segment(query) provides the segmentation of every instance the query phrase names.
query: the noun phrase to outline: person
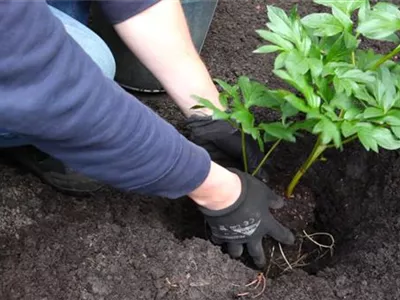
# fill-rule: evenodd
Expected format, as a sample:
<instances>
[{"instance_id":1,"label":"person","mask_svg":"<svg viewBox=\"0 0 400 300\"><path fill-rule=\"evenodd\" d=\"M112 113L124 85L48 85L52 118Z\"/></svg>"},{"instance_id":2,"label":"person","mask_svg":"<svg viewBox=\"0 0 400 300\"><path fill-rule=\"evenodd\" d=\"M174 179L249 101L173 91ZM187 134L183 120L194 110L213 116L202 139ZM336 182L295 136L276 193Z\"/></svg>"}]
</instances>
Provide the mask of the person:
<instances>
[{"instance_id":1,"label":"person","mask_svg":"<svg viewBox=\"0 0 400 300\"><path fill-rule=\"evenodd\" d=\"M187 139L171 125L113 81L115 70L111 53L102 40L81 23L44 1L22 1L2 0L0 4L0 109L1 146L15 159L27 167L52 186L65 191L96 191L100 182L128 192L166 197L172 199L187 196L195 202L210 226L213 242L227 245L228 253L234 258L242 256L245 245L257 266L262 267L266 261L262 246L262 239L266 234L285 244L293 244L295 239L290 230L275 220L270 211L282 207L283 201L263 182L236 168L224 167L215 161L222 158L241 159L241 142L239 132L226 122L213 120L208 109L192 112L191 107L197 103L191 96L195 94L212 100L220 109L225 109L218 101L219 94L192 43L180 1L169 0L99 1L104 13L123 40L132 51L160 81L187 118L188 127L191 131L191 140ZM252 140L247 139L250 166L255 167L260 154Z\"/></svg>"}]
</instances>

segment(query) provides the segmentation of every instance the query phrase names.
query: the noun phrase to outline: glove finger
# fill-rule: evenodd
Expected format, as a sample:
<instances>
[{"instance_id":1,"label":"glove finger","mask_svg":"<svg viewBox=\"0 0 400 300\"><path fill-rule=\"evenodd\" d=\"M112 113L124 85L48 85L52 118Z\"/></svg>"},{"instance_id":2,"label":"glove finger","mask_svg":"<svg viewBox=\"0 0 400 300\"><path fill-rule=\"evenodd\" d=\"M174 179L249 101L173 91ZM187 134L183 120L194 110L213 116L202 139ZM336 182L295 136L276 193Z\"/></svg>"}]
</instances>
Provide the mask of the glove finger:
<instances>
[{"instance_id":1,"label":"glove finger","mask_svg":"<svg viewBox=\"0 0 400 300\"><path fill-rule=\"evenodd\" d=\"M263 247L262 246L262 239L256 239L248 242L246 246L249 254L252 258L255 264L258 268L262 268L264 267L266 263L266 259Z\"/></svg>"},{"instance_id":2,"label":"glove finger","mask_svg":"<svg viewBox=\"0 0 400 300\"><path fill-rule=\"evenodd\" d=\"M284 244L290 245L294 244L295 240L295 237L292 232L281 224L270 214L267 225L267 234L279 242L283 243Z\"/></svg>"},{"instance_id":3,"label":"glove finger","mask_svg":"<svg viewBox=\"0 0 400 300\"><path fill-rule=\"evenodd\" d=\"M244 247L242 246L244 245L240 244L228 243L227 246L227 250L229 254L232 258L240 258L238 257L242 256Z\"/></svg>"}]
</instances>

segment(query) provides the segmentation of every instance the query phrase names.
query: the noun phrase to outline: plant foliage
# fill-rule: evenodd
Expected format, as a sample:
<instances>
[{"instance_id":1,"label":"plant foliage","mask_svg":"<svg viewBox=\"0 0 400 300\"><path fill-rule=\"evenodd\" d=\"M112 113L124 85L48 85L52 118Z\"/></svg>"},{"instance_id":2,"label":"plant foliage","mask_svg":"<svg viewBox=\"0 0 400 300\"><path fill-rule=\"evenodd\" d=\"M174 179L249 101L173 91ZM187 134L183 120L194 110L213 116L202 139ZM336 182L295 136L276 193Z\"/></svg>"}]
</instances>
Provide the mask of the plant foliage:
<instances>
[{"instance_id":1,"label":"plant foliage","mask_svg":"<svg viewBox=\"0 0 400 300\"><path fill-rule=\"evenodd\" d=\"M290 89L271 90L266 86L245 76L239 77L236 83L231 85L221 80L215 80L223 90L219 99L227 111L220 111L208 100L199 98L200 104L214 110L214 119L222 119L232 122L259 142L260 149L264 151L264 144L273 141L295 142L303 130L318 136L317 143L307 162L299 170L303 174L321 153L327 148L342 149L347 142L357 140L368 150L378 152L380 148L392 150L400 149L400 66L391 59L399 52L400 10L394 4L382 2L372 6L368 0L313 0L319 4L330 8L330 13L314 13L301 17L295 6L289 13L275 6L267 6L268 21L265 28L256 31L265 44L256 49L253 53L276 55L273 71L274 75L287 83ZM394 50L386 54L379 54L370 49L364 50L360 47L362 39L369 39L394 42ZM256 124L254 116L251 111L251 107L264 107L278 111L281 117L279 121ZM298 178L287 191L290 196Z\"/></svg>"}]
</instances>

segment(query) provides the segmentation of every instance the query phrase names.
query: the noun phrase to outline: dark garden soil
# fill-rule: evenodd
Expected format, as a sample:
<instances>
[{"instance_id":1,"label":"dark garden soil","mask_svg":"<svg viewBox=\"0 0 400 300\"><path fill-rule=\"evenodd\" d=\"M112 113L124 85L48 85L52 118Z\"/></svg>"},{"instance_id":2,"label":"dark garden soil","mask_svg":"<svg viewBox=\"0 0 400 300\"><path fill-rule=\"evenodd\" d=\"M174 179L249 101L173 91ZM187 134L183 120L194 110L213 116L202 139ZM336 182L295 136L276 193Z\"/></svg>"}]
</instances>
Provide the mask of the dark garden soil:
<instances>
[{"instance_id":1,"label":"dark garden soil","mask_svg":"<svg viewBox=\"0 0 400 300\"><path fill-rule=\"evenodd\" d=\"M217 247L205 240L206 229L202 218L188 199L171 200L121 193L111 189L104 189L89 197L65 196L44 185L30 175L2 164L0 174L0 300L29 299L84 299L125 300L148 299L234 299L238 293L250 292L242 299L251 299L262 287L253 290L244 286L257 277L258 271L253 269L245 258L243 262L232 260ZM302 269L287 270L283 275L277 264L283 269L287 268L276 243L267 239L266 254L274 246L273 266L270 271L266 289L259 299L280 300L307 300L360 299L383 300L400 299L400 193L400 157L398 152L367 153L357 145L351 145L341 153L333 151L325 154L326 161L317 163L302 180L293 199L288 200L285 208L274 215L300 235L304 229L309 233L324 232L332 234L336 242L333 258L327 252L324 259L318 260L318 248L305 241L303 246L283 247L289 261L294 264L300 248L302 254L309 254L309 265ZM315 10L311 1L279 0L226 0L219 3L213 24L202 54L214 77L233 80L239 75L246 74L277 88L281 83L269 74L274 59L250 53L260 42L254 32L265 23L265 4L274 4L287 9L297 3L302 12ZM282 192L290 177L312 148L312 139L305 139L295 146L281 145L273 156L273 163L267 166L271 177L270 184L278 193ZM185 133L182 116L166 95L140 96L142 100ZM385 52L387 45L375 44L375 48Z\"/></svg>"}]
</instances>

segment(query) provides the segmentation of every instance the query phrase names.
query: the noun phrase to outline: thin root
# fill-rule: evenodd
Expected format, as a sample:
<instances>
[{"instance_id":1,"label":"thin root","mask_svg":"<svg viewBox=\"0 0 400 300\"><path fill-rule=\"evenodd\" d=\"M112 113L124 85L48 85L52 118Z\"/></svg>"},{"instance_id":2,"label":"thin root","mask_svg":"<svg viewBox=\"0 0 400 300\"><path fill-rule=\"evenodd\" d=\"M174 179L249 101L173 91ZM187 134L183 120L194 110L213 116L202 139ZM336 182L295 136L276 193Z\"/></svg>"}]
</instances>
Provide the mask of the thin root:
<instances>
[{"instance_id":1,"label":"thin root","mask_svg":"<svg viewBox=\"0 0 400 300\"><path fill-rule=\"evenodd\" d=\"M278 243L280 251L282 255L282 256L289 268L289 269L293 269L292 265L290 263L287 259L285 254L282 248L281 243Z\"/></svg>"},{"instance_id":2,"label":"thin root","mask_svg":"<svg viewBox=\"0 0 400 300\"><path fill-rule=\"evenodd\" d=\"M333 236L331 234L323 232L319 232L311 234L308 234L304 229L303 232L306 238L307 238L312 242L321 248L325 248L330 249L331 255L332 257L333 253L333 249L335 244L335 240ZM320 235L327 236L331 239L332 243L329 245L325 245L318 242L314 239L311 237L318 236L322 236Z\"/></svg>"}]
</instances>

